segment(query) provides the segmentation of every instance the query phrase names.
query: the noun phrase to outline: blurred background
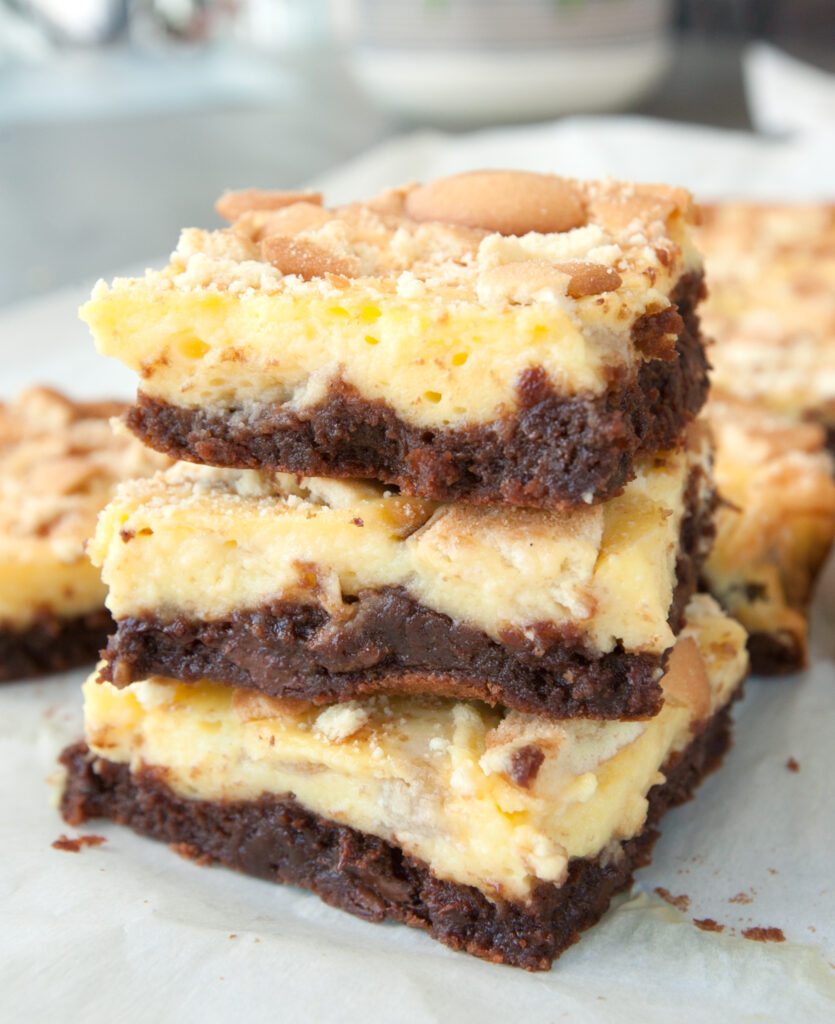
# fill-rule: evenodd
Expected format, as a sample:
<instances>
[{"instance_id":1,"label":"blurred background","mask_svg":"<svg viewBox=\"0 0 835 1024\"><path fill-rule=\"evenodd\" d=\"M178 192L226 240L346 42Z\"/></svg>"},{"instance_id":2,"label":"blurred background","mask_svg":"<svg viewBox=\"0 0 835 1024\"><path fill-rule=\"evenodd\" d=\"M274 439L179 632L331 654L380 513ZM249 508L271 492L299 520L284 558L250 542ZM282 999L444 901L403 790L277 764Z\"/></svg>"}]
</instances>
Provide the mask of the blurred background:
<instances>
[{"instance_id":1,"label":"blurred background","mask_svg":"<svg viewBox=\"0 0 835 1024\"><path fill-rule=\"evenodd\" d=\"M809 66L800 71L807 79L835 70L835 0L0 0L0 218L5 234L0 256L0 307L124 267L162 258L173 247L181 224L214 225L211 204L225 187L296 187L372 146L411 129L432 127L459 134L487 124L540 120L571 114L625 111L664 119L749 131L755 126L746 93L746 58L752 44L769 43ZM791 117L766 128L790 130Z\"/></svg>"}]
</instances>

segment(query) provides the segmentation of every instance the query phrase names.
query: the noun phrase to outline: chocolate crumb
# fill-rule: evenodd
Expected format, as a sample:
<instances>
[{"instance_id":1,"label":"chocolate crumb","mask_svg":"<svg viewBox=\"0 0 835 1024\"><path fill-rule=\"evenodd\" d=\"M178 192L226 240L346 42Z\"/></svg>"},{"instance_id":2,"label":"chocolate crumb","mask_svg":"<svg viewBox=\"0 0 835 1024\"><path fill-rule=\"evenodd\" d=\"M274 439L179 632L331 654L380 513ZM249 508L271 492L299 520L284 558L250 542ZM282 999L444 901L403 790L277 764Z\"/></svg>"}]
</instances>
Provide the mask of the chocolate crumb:
<instances>
[{"instance_id":1,"label":"chocolate crumb","mask_svg":"<svg viewBox=\"0 0 835 1024\"><path fill-rule=\"evenodd\" d=\"M52 848L68 852L78 853L84 846L99 846L107 841L105 837L97 835L83 835L76 838L70 838L63 833L60 837L51 844Z\"/></svg>"},{"instance_id":2,"label":"chocolate crumb","mask_svg":"<svg viewBox=\"0 0 835 1024\"><path fill-rule=\"evenodd\" d=\"M534 745L526 745L514 751L511 760L511 769L510 774L513 782L524 788L528 788L535 779L544 760L544 753L540 748Z\"/></svg>"},{"instance_id":3,"label":"chocolate crumb","mask_svg":"<svg viewBox=\"0 0 835 1024\"><path fill-rule=\"evenodd\" d=\"M782 929L775 927L767 927L755 926L749 928L743 929L742 934L744 938L755 941L764 942L782 942L786 941Z\"/></svg>"},{"instance_id":4,"label":"chocolate crumb","mask_svg":"<svg viewBox=\"0 0 835 1024\"><path fill-rule=\"evenodd\" d=\"M785 765L786 769L794 773L798 773L800 770L800 766L794 757L790 757L787 761Z\"/></svg>"},{"instance_id":5,"label":"chocolate crumb","mask_svg":"<svg viewBox=\"0 0 835 1024\"><path fill-rule=\"evenodd\" d=\"M752 904L754 897L753 889L751 893L741 892L738 893L729 899L730 903L745 905Z\"/></svg>"},{"instance_id":6,"label":"chocolate crumb","mask_svg":"<svg viewBox=\"0 0 835 1024\"><path fill-rule=\"evenodd\" d=\"M668 903L672 905L682 912L686 912L689 908L690 904L690 897L684 894L676 896L672 895L666 888L660 887L656 887L654 891L663 899Z\"/></svg>"},{"instance_id":7,"label":"chocolate crumb","mask_svg":"<svg viewBox=\"0 0 835 1024\"><path fill-rule=\"evenodd\" d=\"M702 930L707 931L720 933L724 931L725 926L710 918L706 918L704 919L694 919L693 923Z\"/></svg>"}]
</instances>

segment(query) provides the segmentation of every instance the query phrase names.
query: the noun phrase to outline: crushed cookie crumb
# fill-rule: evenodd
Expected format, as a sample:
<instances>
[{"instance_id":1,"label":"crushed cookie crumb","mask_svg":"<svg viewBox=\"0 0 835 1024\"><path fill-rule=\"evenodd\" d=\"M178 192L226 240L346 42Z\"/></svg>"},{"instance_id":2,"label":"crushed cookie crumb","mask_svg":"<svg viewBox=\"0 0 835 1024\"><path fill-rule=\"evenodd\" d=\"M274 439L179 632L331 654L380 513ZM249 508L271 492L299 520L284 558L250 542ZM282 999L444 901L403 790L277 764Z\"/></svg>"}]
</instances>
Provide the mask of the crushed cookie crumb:
<instances>
[{"instance_id":1,"label":"crushed cookie crumb","mask_svg":"<svg viewBox=\"0 0 835 1024\"><path fill-rule=\"evenodd\" d=\"M761 942L782 942L786 941L785 936L781 928L771 927L754 926L742 930L743 937L749 940Z\"/></svg>"},{"instance_id":2,"label":"crushed cookie crumb","mask_svg":"<svg viewBox=\"0 0 835 1024\"><path fill-rule=\"evenodd\" d=\"M728 902L735 904L748 905L753 902L755 894L753 890L749 893L745 892L739 892L734 896L730 898Z\"/></svg>"},{"instance_id":3,"label":"crushed cookie crumb","mask_svg":"<svg viewBox=\"0 0 835 1024\"><path fill-rule=\"evenodd\" d=\"M689 908L690 904L690 897L684 894L674 896L666 888L660 887L656 887L654 891L658 895L664 900L675 907L682 912L686 912Z\"/></svg>"},{"instance_id":4,"label":"crushed cookie crumb","mask_svg":"<svg viewBox=\"0 0 835 1024\"><path fill-rule=\"evenodd\" d=\"M717 922L711 918L707 918L703 919L694 919L693 922L699 929L712 932L720 933L724 931L725 926Z\"/></svg>"},{"instance_id":5,"label":"crushed cookie crumb","mask_svg":"<svg viewBox=\"0 0 835 1024\"><path fill-rule=\"evenodd\" d=\"M92 834L71 838L63 834L51 844L52 848L67 852L71 852L75 853L80 852L83 847L92 847L101 845L107 841L105 837Z\"/></svg>"}]
</instances>

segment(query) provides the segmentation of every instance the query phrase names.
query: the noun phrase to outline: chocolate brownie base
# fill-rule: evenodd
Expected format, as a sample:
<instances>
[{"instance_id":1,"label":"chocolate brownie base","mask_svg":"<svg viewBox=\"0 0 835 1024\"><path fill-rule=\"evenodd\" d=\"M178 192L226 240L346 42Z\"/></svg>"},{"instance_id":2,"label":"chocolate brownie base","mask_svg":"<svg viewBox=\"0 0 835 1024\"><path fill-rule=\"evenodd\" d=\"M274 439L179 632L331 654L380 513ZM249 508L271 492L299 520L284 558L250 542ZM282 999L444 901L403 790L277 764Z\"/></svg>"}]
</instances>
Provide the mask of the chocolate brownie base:
<instances>
[{"instance_id":1,"label":"chocolate brownie base","mask_svg":"<svg viewBox=\"0 0 835 1024\"><path fill-rule=\"evenodd\" d=\"M210 622L195 622L179 617L164 623L134 618L122 619L104 654L108 662L101 676L121 687L156 674L192 683L205 679L260 691L270 696L300 699L318 704L345 701L377 693L427 693L482 701L555 717L635 718L651 716L661 709L661 655L628 653L620 648L601 656L590 653L563 633L546 653L537 658L533 643L519 633L502 645L479 631L453 622L449 617L419 605L398 587L360 593L352 619L335 621L319 606L283 603Z\"/></svg>"},{"instance_id":2,"label":"chocolate brownie base","mask_svg":"<svg viewBox=\"0 0 835 1024\"><path fill-rule=\"evenodd\" d=\"M648 863L657 834L653 827L667 809L688 800L704 775L717 766L730 741L730 719L727 707L714 716L681 756L664 766L666 782L650 789L648 818L643 832L595 859L571 861L565 884L539 883L528 902L490 901L479 889L436 878L427 866L388 842L318 816L288 797L264 796L254 802L196 802L178 796L165 784L162 773L148 767L132 775L127 766L92 758L84 743L68 748L60 758L68 773L61 809L66 822L77 827L90 818L108 817L143 834L173 844L176 850L204 864L216 862L269 881L294 884L311 890L327 903L375 923L387 918L426 930L446 945L494 962L546 971L554 959L604 914L614 894L631 884L634 870Z\"/></svg>"},{"instance_id":3,"label":"chocolate brownie base","mask_svg":"<svg viewBox=\"0 0 835 1024\"><path fill-rule=\"evenodd\" d=\"M335 618L319 605L285 601L205 622L177 616L165 623L150 616L122 618L108 643L101 677L121 687L157 674L193 683L205 679L260 691L274 697L295 698L318 704L345 701L377 693L428 693L483 701L556 718L644 718L658 713L662 702L660 677L666 660L662 655L623 651L622 645L605 654L586 649L580 631L536 623L528 631L508 630L498 642L482 632L421 605L400 586L361 591L344 618ZM676 585L669 614L670 627L678 633L713 536L714 501L700 499L701 469L692 472L685 495L686 513L682 521Z\"/></svg>"},{"instance_id":4,"label":"chocolate brownie base","mask_svg":"<svg viewBox=\"0 0 835 1024\"><path fill-rule=\"evenodd\" d=\"M445 429L421 428L401 420L385 402L368 400L343 381L333 381L324 402L300 411L281 403L269 403L247 410L214 411L179 407L141 393L126 417L129 427L146 445L179 459L218 466L280 470L310 476L374 478L399 487L402 492L435 500L537 506L557 506L612 498L634 475L633 463L637 455L673 447L706 398L708 366L694 309L705 288L699 275L682 277L671 299L678 305L640 319L632 330L638 350L651 353L666 333L679 334L674 358L645 360L636 376L615 374L605 394L566 398L556 392L541 367L529 367L517 382L519 410L490 424Z\"/></svg>"},{"instance_id":5,"label":"chocolate brownie base","mask_svg":"<svg viewBox=\"0 0 835 1024\"><path fill-rule=\"evenodd\" d=\"M807 660L805 647L801 645L797 636L785 630L771 632L760 632L749 634L747 645L752 673L765 676L782 675L800 671L806 667Z\"/></svg>"},{"instance_id":6,"label":"chocolate brownie base","mask_svg":"<svg viewBox=\"0 0 835 1024\"><path fill-rule=\"evenodd\" d=\"M67 619L43 612L33 624L22 630L0 629L0 683L60 672L96 661L114 626L111 616L104 608L86 615Z\"/></svg>"}]
</instances>

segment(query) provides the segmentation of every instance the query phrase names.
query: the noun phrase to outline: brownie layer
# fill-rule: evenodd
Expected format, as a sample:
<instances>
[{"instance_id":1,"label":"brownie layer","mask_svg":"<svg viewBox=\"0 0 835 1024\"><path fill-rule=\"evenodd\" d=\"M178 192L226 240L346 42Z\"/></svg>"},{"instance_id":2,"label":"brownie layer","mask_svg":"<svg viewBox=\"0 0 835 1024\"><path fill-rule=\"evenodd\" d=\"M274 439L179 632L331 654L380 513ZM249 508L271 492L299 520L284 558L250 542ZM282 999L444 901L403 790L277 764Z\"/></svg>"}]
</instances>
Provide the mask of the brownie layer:
<instances>
[{"instance_id":1,"label":"brownie layer","mask_svg":"<svg viewBox=\"0 0 835 1024\"><path fill-rule=\"evenodd\" d=\"M121 686L158 674L190 682L206 679L260 691L271 696L300 699L318 704L349 700L376 693L417 692L474 699L556 717L635 718L655 714L661 705L660 678L664 657L653 654L629 654L620 648L601 656L586 651L562 631L556 645L537 658L534 643L518 633L504 644L416 603L400 587L360 593L355 616L344 622L334 621L320 606L283 603L212 622L189 622L180 616L169 622L129 618L121 621L104 654L108 663L101 676Z\"/></svg>"},{"instance_id":2,"label":"brownie layer","mask_svg":"<svg viewBox=\"0 0 835 1024\"><path fill-rule=\"evenodd\" d=\"M555 717L638 718L657 714L662 700L660 678L666 659L662 654L629 652L620 645L605 654L588 649L580 631L541 622L526 630L507 630L499 643L486 634L416 602L401 586L360 591L348 618L333 618L321 605L280 602L204 623L179 616L164 622L149 616L122 618L106 649L103 677L121 687L156 674L191 682L206 679L316 703L344 701L383 692L418 692L473 699ZM713 535L713 503L700 499L700 472L693 472L685 494L687 511L681 526L676 585L668 617L671 628L678 633Z\"/></svg>"},{"instance_id":3,"label":"brownie layer","mask_svg":"<svg viewBox=\"0 0 835 1024\"><path fill-rule=\"evenodd\" d=\"M114 626L111 615L103 608L85 615L66 619L47 613L41 613L33 624L22 630L0 629L0 683L60 672L79 666L94 663Z\"/></svg>"},{"instance_id":4,"label":"brownie layer","mask_svg":"<svg viewBox=\"0 0 835 1024\"><path fill-rule=\"evenodd\" d=\"M269 403L249 409L218 411L180 407L141 393L127 415L128 425L143 442L178 459L228 467L273 469L304 475L376 478L411 494L435 500L551 506L603 500L619 492L632 476L635 456L675 446L687 422L700 410L708 391L707 364L694 307L705 291L701 275L690 273L681 278L670 298L675 305L637 320L632 333L638 350L651 355L666 334L678 334L674 359L648 358L634 377L616 373L604 395L559 395L543 369L531 366L517 381L518 410L488 425L439 429L418 428L401 419L385 402L364 398L355 388L339 380L332 382L322 403L297 410L285 403Z\"/></svg>"},{"instance_id":5,"label":"brownie layer","mask_svg":"<svg viewBox=\"0 0 835 1024\"><path fill-rule=\"evenodd\" d=\"M202 863L216 862L269 881L299 885L313 891L324 901L372 922L390 919L425 929L446 945L489 960L542 971L605 912L613 895L630 884L634 870L647 863L657 835L653 826L667 809L687 800L703 776L717 766L730 741L730 714L727 706L712 717L683 753L663 767L666 782L650 789L648 819L642 833L595 859L573 859L565 884L539 883L528 902L490 901L476 888L439 879L424 864L387 842L311 813L292 799L266 796L256 801L234 803L193 801L177 796L152 767L132 775L127 766L91 757L84 743L66 749L61 759L68 773L61 809L66 822L77 827L90 818L108 817L143 834L173 844L178 851Z\"/></svg>"},{"instance_id":6,"label":"brownie layer","mask_svg":"<svg viewBox=\"0 0 835 1024\"><path fill-rule=\"evenodd\" d=\"M807 664L806 648L796 635L786 629L772 632L756 632L749 635L747 645L752 673L767 676L789 674L804 669Z\"/></svg>"}]
</instances>

